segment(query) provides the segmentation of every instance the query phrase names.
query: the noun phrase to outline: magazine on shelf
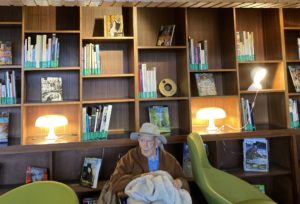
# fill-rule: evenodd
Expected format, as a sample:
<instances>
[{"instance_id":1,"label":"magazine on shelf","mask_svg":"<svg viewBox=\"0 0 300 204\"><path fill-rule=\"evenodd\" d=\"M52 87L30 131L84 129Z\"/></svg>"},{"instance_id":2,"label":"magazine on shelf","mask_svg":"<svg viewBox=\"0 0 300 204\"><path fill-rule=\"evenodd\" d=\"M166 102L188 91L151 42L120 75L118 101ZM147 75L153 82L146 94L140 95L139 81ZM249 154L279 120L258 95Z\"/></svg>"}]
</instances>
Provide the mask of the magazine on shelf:
<instances>
[{"instance_id":1,"label":"magazine on shelf","mask_svg":"<svg viewBox=\"0 0 300 204\"><path fill-rule=\"evenodd\" d=\"M43 181L48 180L48 169L43 167L29 166L28 166L26 170L26 183L29 183L37 181Z\"/></svg>"},{"instance_id":2,"label":"magazine on shelf","mask_svg":"<svg viewBox=\"0 0 300 204\"><path fill-rule=\"evenodd\" d=\"M289 72L290 72L290 76L291 76L294 87L296 92L300 92L300 66L290 66L292 65L288 66Z\"/></svg>"},{"instance_id":3,"label":"magazine on shelf","mask_svg":"<svg viewBox=\"0 0 300 204\"><path fill-rule=\"evenodd\" d=\"M195 73L195 76L198 93L199 96L213 96L217 95L216 85L215 84L214 75L211 73Z\"/></svg>"},{"instance_id":4,"label":"magazine on shelf","mask_svg":"<svg viewBox=\"0 0 300 204\"><path fill-rule=\"evenodd\" d=\"M104 33L105 37L120 37L124 36L123 25L123 16L121 15L105 15L104 18Z\"/></svg>"},{"instance_id":5,"label":"magazine on shelf","mask_svg":"<svg viewBox=\"0 0 300 204\"><path fill-rule=\"evenodd\" d=\"M7 146L8 144L8 137L9 121L9 112L0 112L0 147L3 146Z\"/></svg>"},{"instance_id":6,"label":"magazine on shelf","mask_svg":"<svg viewBox=\"0 0 300 204\"><path fill-rule=\"evenodd\" d=\"M170 125L169 110L168 106L149 106L148 111L149 109L149 115L150 123L157 125L159 128L161 133L170 133L171 131Z\"/></svg>"},{"instance_id":7,"label":"magazine on shelf","mask_svg":"<svg viewBox=\"0 0 300 204\"><path fill-rule=\"evenodd\" d=\"M269 168L268 151L268 143L267 139L263 138L245 138L243 144L243 161L244 171L264 172L268 172Z\"/></svg>"},{"instance_id":8,"label":"magazine on shelf","mask_svg":"<svg viewBox=\"0 0 300 204\"><path fill-rule=\"evenodd\" d=\"M81 172L80 181L80 185L93 188L97 188L98 180L98 178L102 162L102 160L101 158L91 157L85 157L84 160Z\"/></svg>"},{"instance_id":9,"label":"magazine on shelf","mask_svg":"<svg viewBox=\"0 0 300 204\"><path fill-rule=\"evenodd\" d=\"M41 80L41 90L42 102L50 102L63 101L62 84L62 78L60 77L42 77Z\"/></svg>"},{"instance_id":10,"label":"magazine on shelf","mask_svg":"<svg viewBox=\"0 0 300 204\"><path fill-rule=\"evenodd\" d=\"M155 45L160 46L171 46L173 42L174 31L175 29L175 25L163 25L162 27L161 25L159 32L157 40L157 44Z\"/></svg>"}]
</instances>

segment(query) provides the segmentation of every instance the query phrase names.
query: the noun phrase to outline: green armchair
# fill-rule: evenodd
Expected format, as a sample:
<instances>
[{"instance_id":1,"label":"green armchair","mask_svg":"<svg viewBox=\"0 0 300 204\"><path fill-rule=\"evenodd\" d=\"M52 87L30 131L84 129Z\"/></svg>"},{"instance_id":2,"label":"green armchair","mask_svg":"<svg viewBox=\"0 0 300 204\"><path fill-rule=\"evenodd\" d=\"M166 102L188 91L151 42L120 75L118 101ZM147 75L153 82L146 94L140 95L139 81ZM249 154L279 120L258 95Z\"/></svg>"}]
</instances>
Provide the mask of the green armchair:
<instances>
[{"instance_id":1,"label":"green armchair","mask_svg":"<svg viewBox=\"0 0 300 204\"><path fill-rule=\"evenodd\" d=\"M201 190L204 196L209 204L272 204L276 204L269 197L264 194L260 192L254 187L246 182L230 174L212 167L208 160L204 146L201 136L196 133L191 133L187 138L190 154L194 179L197 185Z\"/></svg>"},{"instance_id":2,"label":"green armchair","mask_svg":"<svg viewBox=\"0 0 300 204\"><path fill-rule=\"evenodd\" d=\"M79 204L79 201L75 192L68 186L62 183L53 181L39 181L27 184L26 184L11 190L8 192L0 196L0 204Z\"/></svg>"}]
</instances>

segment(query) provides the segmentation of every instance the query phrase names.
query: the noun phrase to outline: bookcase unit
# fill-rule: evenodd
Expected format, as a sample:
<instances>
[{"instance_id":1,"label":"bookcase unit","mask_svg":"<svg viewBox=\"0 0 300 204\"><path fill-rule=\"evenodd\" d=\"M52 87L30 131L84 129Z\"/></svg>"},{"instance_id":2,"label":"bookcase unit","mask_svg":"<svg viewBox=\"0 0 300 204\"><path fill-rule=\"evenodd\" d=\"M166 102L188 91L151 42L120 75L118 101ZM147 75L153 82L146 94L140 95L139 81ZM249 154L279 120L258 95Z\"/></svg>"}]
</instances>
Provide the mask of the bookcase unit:
<instances>
[{"instance_id":1,"label":"bookcase unit","mask_svg":"<svg viewBox=\"0 0 300 204\"><path fill-rule=\"evenodd\" d=\"M189 132L196 131L202 134L209 147L209 157L213 165L255 184L265 184L266 193L279 203L298 203L300 191L299 150L300 143L298 129L289 129L288 98L299 99L300 94L295 92L288 70L288 64L298 64L296 40L299 35L300 25L298 9L187 8L108 7L0 7L0 40L8 40L13 42L13 65L0 66L0 80L5 71L15 70L17 80L17 104L7 105L0 105L0 110L11 112L11 125L9 129L9 146L0 149L0 191L4 192L23 183L25 179L25 170L28 165L48 167L50 178L70 184L80 196L87 194L99 194L103 181L109 179L118 159L137 143L129 140L129 133L138 130L142 123L149 121L148 106L163 105L168 106L170 115L171 131L166 148L182 162L182 144ZM36 35L42 34L50 37L55 33L61 44L58 68L24 68L24 40L29 36L34 44ZM108 104L113 105L108 140L88 142L82 142L82 107ZM242 139L252 137L263 137L268 139L270 146L270 171L265 173L244 173L242 166ZM172 79L177 84L177 93L171 97L165 97L158 92L158 98L139 98L139 66L143 62L149 67L157 67L157 83L166 78ZM85 156L99 156L104 157L97 190L78 187L82 162ZM55 129L59 137L55 144L43 144L48 142L43 139L48 130L35 127L35 120L43 114L62 114L68 117L69 125ZM188 36L196 41L208 40L208 70L189 70ZM61 77L63 82L63 102L41 103L41 77ZM207 123L196 118L196 113L199 109L213 106L223 108L227 114L226 118L216 121L217 126L225 125L221 132L216 134L208 134L205 130ZM90 43L99 44L100 49L101 75L83 76L83 47ZM236 31L251 31L254 35L255 61L238 62ZM114 15L123 14L124 37L104 37L103 20L104 15ZM257 130L249 132L242 131L240 100L244 98L254 101L255 96L254 120ZM195 73L213 73L217 91L217 96L198 96ZM262 83L263 89L257 93L246 89L252 82L250 76L251 70L258 66L264 66L268 72ZM156 46L157 37L160 26L175 24L175 32L172 46Z\"/></svg>"},{"instance_id":2,"label":"bookcase unit","mask_svg":"<svg viewBox=\"0 0 300 204\"><path fill-rule=\"evenodd\" d=\"M80 21L79 23L80 8L74 7L23 7L24 23L24 39L31 37L33 45L36 43L36 35L43 34L50 38L54 33L58 39L60 44L59 63L57 68L47 68L24 67L23 72L24 80L23 84L22 123L23 131L22 140L22 144L34 144L45 143L43 137L46 133L48 129L36 129L34 125L36 118L44 114L62 114L66 116L69 124L67 127L57 128L56 133L63 134L61 138L61 142L70 141L80 141L80 114L80 89L81 85L80 78ZM53 103L41 103L41 77L61 77L63 89L63 102Z\"/></svg>"},{"instance_id":3,"label":"bookcase unit","mask_svg":"<svg viewBox=\"0 0 300 204\"><path fill-rule=\"evenodd\" d=\"M167 78L173 80L177 86L177 91L175 95L171 97L165 97L160 93L158 91L158 97L147 99L139 98L139 125L149 121L148 107L152 105L161 105L168 106L170 115L171 135L179 135L186 134L190 131L189 112L189 104L188 77L188 73L186 69L187 64L186 41L186 35L184 31L186 26L185 20L185 10L181 8L139 8L137 11L137 39L138 61L139 64L145 63L149 67L156 67L157 77L157 86L160 82L160 81ZM174 39L171 46L156 46L158 32L161 25L175 25Z\"/></svg>"}]
</instances>

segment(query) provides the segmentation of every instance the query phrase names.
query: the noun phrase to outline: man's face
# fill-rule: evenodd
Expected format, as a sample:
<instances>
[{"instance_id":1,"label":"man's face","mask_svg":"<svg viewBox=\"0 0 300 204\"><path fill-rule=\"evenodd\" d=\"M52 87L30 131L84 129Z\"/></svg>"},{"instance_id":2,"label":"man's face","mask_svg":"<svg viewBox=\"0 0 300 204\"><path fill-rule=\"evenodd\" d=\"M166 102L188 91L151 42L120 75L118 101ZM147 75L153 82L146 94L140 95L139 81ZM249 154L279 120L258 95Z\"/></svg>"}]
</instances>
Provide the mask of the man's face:
<instances>
[{"instance_id":1,"label":"man's face","mask_svg":"<svg viewBox=\"0 0 300 204\"><path fill-rule=\"evenodd\" d=\"M155 156L156 151L157 143L154 137L152 136L144 135L140 135L138 141L139 141L139 145L141 149L142 154L146 157L148 158L152 156Z\"/></svg>"}]
</instances>

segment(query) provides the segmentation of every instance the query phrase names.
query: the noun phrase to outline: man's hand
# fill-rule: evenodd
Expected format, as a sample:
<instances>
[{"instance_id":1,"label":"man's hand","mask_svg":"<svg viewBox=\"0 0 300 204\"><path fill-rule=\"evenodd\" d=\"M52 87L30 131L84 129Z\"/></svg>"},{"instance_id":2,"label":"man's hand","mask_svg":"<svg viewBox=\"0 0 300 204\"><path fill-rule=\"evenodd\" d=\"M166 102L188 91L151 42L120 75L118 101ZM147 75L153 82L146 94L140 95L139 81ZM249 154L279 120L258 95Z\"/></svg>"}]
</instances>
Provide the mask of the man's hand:
<instances>
[{"instance_id":1,"label":"man's hand","mask_svg":"<svg viewBox=\"0 0 300 204\"><path fill-rule=\"evenodd\" d=\"M182 188L182 184L183 185L181 180L179 179L174 179L172 182L175 188L180 189Z\"/></svg>"}]
</instances>

